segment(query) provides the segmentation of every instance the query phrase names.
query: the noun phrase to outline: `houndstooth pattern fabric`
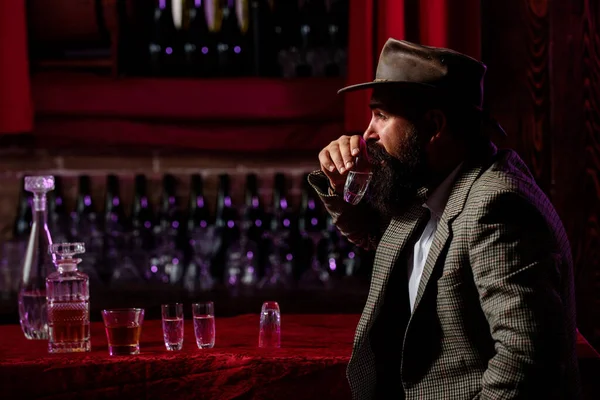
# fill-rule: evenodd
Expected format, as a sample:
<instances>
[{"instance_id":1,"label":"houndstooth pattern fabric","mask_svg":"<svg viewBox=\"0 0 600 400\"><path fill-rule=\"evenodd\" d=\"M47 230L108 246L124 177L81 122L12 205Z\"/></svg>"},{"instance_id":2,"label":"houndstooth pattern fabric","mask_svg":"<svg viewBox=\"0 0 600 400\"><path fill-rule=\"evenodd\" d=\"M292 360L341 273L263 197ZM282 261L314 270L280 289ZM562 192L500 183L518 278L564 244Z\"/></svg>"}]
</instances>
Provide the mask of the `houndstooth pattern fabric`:
<instances>
[{"instance_id":1,"label":"houndstooth pattern fabric","mask_svg":"<svg viewBox=\"0 0 600 400\"><path fill-rule=\"evenodd\" d=\"M466 162L456 180L436 232L423 272L414 308L403 341L399 377L407 399L576 399L579 395L579 377L575 347L575 311L571 252L562 224L550 202L538 187L522 160L513 151L501 151L486 162ZM363 209L352 208L337 196L326 194L322 173L315 172L309 178L341 232L357 244L377 247L368 298L356 330L352 355L347 371L353 399L373 399L376 385L375 357L368 340L371 328L379 313L387 286L392 268L397 264L398 258L422 216L421 198L403 215L390 221L382 234L374 225L380 221Z\"/></svg>"}]
</instances>

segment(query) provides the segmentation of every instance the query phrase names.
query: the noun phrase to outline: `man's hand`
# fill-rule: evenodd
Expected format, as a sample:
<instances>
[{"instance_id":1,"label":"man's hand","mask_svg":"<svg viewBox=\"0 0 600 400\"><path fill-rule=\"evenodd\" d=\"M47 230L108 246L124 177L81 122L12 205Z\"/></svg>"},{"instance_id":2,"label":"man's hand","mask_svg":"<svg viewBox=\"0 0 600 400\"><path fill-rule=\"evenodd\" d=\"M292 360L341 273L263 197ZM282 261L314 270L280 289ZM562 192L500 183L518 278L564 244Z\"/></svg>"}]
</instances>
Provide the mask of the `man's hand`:
<instances>
[{"instance_id":1,"label":"man's hand","mask_svg":"<svg viewBox=\"0 0 600 400\"><path fill-rule=\"evenodd\" d=\"M366 143L360 135L349 136L345 135L332 142L319 153L319 159L322 171L328 177L331 187L338 192L342 191L346 179L346 175L349 170L356 169L363 171L370 171L370 165L368 161L368 156ZM357 163L357 159L362 161Z\"/></svg>"}]
</instances>

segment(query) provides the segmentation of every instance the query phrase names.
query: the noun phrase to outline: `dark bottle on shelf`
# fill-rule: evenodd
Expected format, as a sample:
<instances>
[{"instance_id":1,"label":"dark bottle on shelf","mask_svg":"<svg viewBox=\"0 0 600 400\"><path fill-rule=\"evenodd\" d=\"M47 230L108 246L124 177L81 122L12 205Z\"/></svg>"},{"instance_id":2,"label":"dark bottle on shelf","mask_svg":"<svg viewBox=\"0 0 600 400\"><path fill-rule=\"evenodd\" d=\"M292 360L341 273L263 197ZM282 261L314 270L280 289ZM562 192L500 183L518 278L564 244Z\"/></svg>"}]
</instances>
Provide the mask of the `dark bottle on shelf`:
<instances>
[{"instance_id":1,"label":"dark bottle on shelf","mask_svg":"<svg viewBox=\"0 0 600 400\"><path fill-rule=\"evenodd\" d=\"M219 177L216 212L216 225L220 228L233 228L238 221L237 211L233 204L231 194L230 177L226 174L221 174Z\"/></svg>"},{"instance_id":2,"label":"dark bottle on shelf","mask_svg":"<svg viewBox=\"0 0 600 400\"><path fill-rule=\"evenodd\" d=\"M245 201L243 220L248 225L247 230L249 239L259 243L262 236L263 232L267 226L266 222L264 208L259 193L259 184L257 175L252 173L246 176Z\"/></svg>"},{"instance_id":3,"label":"dark bottle on shelf","mask_svg":"<svg viewBox=\"0 0 600 400\"><path fill-rule=\"evenodd\" d=\"M175 26L172 10L172 0L155 0L154 10L152 15L148 45L148 50L150 57L150 73L154 76L174 76L179 73L178 62L182 55L181 45L179 47L178 32Z\"/></svg>"},{"instance_id":4,"label":"dark bottle on shelf","mask_svg":"<svg viewBox=\"0 0 600 400\"><path fill-rule=\"evenodd\" d=\"M272 211L270 217L270 225L268 230L265 234L265 241L267 253L265 269L264 275L258 285L261 289L280 288L292 288L293 273L297 248L296 222L287 195L286 178L283 173L277 173L274 178Z\"/></svg>"},{"instance_id":5,"label":"dark bottle on shelf","mask_svg":"<svg viewBox=\"0 0 600 400\"><path fill-rule=\"evenodd\" d=\"M135 176L134 187L134 196L131 213L131 224L134 237L135 246L142 249L151 249L154 243L153 238L154 215L147 194L147 180L146 176L140 174Z\"/></svg>"},{"instance_id":6,"label":"dark bottle on shelf","mask_svg":"<svg viewBox=\"0 0 600 400\"><path fill-rule=\"evenodd\" d=\"M183 245L184 254L186 259L189 260L193 257L194 250L192 245L193 241L198 240L198 236L203 236L203 229L206 229L211 223L211 216L204 194L204 185L202 176L199 174L192 174L190 177L190 191L188 200L187 219L185 229L185 242Z\"/></svg>"},{"instance_id":7,"label":"dark bottle on shelf","mask_svg":"<svg viewBox=\"0 0 600 400\"><path fill-rule=\"evenodd\" d=\"M287 180L285 174L281 173L276 173L274 178L273 197L272 211L270 228L271 232L276 234L280 241L280 250L285 249L286 253L285 258L292 266L295 262L299 246L298 223L297 216L292 208L290 200L287 193Z\"/></svg>"},{"instance_id":8,"label":"dark bottle on shelf","mask_svg":"<svg viewBox=\"0 0 600 400\"><path fill-rule=\"evenodd\" d=\"M284 77L292 77L296 76L296 70L299 60L299 50L301 46L300 24L299 17L299 5L298 1L279 0L274 0L271 4L273 19L272 38L274 55L276 63L276 75Z\"/></svg>"},{"instance_id":9,"label":"dark bottle on shelf","mask_svg":"<svg viewBox=\"0 0 600 400\"><path fill-rule=\"evenodd\" d=\"M106 185L103 224L104 224L103 261L97 266L99 278L108 285L112 276L120 254L124 250L125 240L125 236L128 226L121 199L119 179L115 174L109 174L106 178Z\"/></svg>"},{"instance_id":10,"label":"dark bottle on shelf","mask_svg":"<svg viewBox=\"0 0 600 400\"><path fill-rule=\"evenodd\" d=\"M159 283L179 284L184 273L183 252L186 248L185 241L185 230L181 223L184 223L177 195L177 181L176 177L170 174L164 174L162 182L162 191L161 195L157 221L154 231L154 247L150 254L150 267L145 270L145 277L150 281Z\"/></svg>"},{"instance_id":11,"label":"dark bottle on shelf","mask_svg":"<svg viewBox=\"0 0 600 400\"><path fill-rule=\"evenodd\" d=\"M180 230L181 218L178 199L176 191L177 189L177 180L172 174L164 174L162 182L162 190L160 203L160 207L158 213L158 223L156 227L160 233L172 236L177 236L177 234Z\"/></svg>"},{"instance_id":12,"label":"dark bottle on shelf","mask_svg":"<svg viewBox=\"0 0 600 400\"><path fill-rule=\"evenodd\" d=\"M95 286L103 283L101 276L102 270L102 258L104 242L102 222L98 216L97 209L92 194L91 178L87 175L80 175L78 183L78 193L76 199L75 211L71 213L71 237L74 242L84 242L86 249L86 263L81 265L81 271L85 272L90 278L91 285Z\"/></svg>"},{"instance_id":13,"label":"dark bottle on shelf","mask_svg":"<svg viewBox=\"0 0 600 400\"><path fill-rule=\"evenodd\" d=\"M326 10L324 0L305 0L301 2L299 13L299 24L301 40L300 54L300 61L296 69L296 74L301 77L316 76L321 76L323 72L324 57L322 48L325 42L326 34Z\"/></svg>"},{"instance_id":14,"label":"dark bottle on shelf","mask_svg":"<svg viewBox=\"0 0 600 400\"><path fill-rule=\"evenodd\" d=\"M325 65L325 75L330 77L337 76L345 76L346 72L348 34L348 20L349 16L348 11L349 0L327 0L326 22L327 30L327 61Z\"/></svg>"},{"instance_id":15,"label":"dark bottle on shelf","mask_svg":"<svg viewBox=\"0 0 600 400\"><path fill-rule=\"evenodd\" d=\"M204 0L193 0L189 2L189 23L187 31L184 34L184 62L186 75L198 77L209 77L217 74L218 61L217 48L217 37L213 27L209 26L207 19L207 15L213 15L209 12L216 2Z\"/></svg>"},{"instance_id":16,"label":"dark bottle on shelf","mask_svg":"<svg viewBox=\"0 0 600 400\"><path fill-rule=\"evenodd\" d=\"M269 0L250 0L250 21L252 49L252 71L254 76L277 76L277 55L274 38L274 15Z\"/></svg>"},{"instance_id":17,"label":"dark bottle on shelf","mask_svg":"<svg viewBox=\"0 0 600 400\"><path fill-rule=\"evenodd\" d=\"M24 178L21 182L21 188L17 208L17 212L13 226L13 238L16 240L27 240L30 232L32 221L32 205L33 197L31 193L25 190Z\"/></svg>"},{"instance_id":18,"label":"dark bottle on shelf","mask_svg":"<svg viewBox=\"0 0 600 400\"><path fill-rule=\"evenodd\" d=\"M309 269L314 261L313 258L317 258L323 265L327 262L324 252L324 247L327 239L325 231L326 223L324 212L321 206L322 202L317 196L315 190L309 185L306 173L303 177L301 189L301 202L298 217L298 228L301 239L298 242L298 246L303 250L297 252L296 261L294 265L294 275L297 280Z\"/></svg>"},{"instance_id":19,"label":"dark bottle on shelf","mask_svg":"<svg viewBox=\"0 0 600 400\"><path fill-rule=\"evenodd\" d=\"M301 202L299 214L299 220L298 224L300 232L320 232L325 229L326 223L324 213L321 205L322 203L315 191L310 185L307 180L308 174L305 174L302 181L301 198Z\"/></svg>"},{"instance_id":20,"label":"dark bottle on shelf","mask_svg":"<svg viewBox=\"0 0 600 400\"><path fill-rule=\"evenodd\" d=\"M274 177L273 198L273 203L272 205L273 209L270 230L279 230L287 232L291 237L297 228L297 221L291 208L291 204L288 198L286 176L282 173L276 173Z\"/></svg>"},{"instance_id":21,"label":"dark bottle on shelf","mask_svg":"<svg viewBox=\"0 0 600 400\"><path fill-rule=\"evenodd\" d=\"M71 233L74 239L79 238L83 240L87 239L98 234L101 228L98 225L97 210L93 200L91 188L91 178L87 175L80 175L78 182L78 193L76 199L75 210L71 213L72 225ZM89 242L85 244L89 246Z\"/></svg>"},{"instance_id":22,"label":"dark bottle on shelf","mask_svg":"<svg viewBox=\"0 0 600 400\"><path fill-rule=\"evenodd\" d=\"M204 195L203 180L201 174L193 174L190 178L190 189L187 224L187 231L190 232L197 228L206 228L210 222L210 212L206 203Z\"/></svg>"},{"instance_id":23,"label":"dark bottle on shelf","mask_svg":"<svg viewBox=\"0 0 600 400\"><path fill-rule=\"evenodd\" d=\"M246 76L251 75L252 63L251 37L249 7L249 0L226 0L222 10L222 22L217 45L219 64L219 73L223 76Z\"/></svg>"},{"instance_id":24,"label":"dark bottle on shelf","mask_svg":"<svg viewBox=\"0 0 600 400\"><path fill-rule=\"evenodd\" d=\"M238 233L239 215L232 201L229 175L222 173L219 177L216 208L216 217L215 224L220 233L221 241L219 250L218 250L211 269L211 275L218 280L222 280L224 276L225 268L224 264L225 260L225 254L231 243L236 238Z\"/></svg>"},{"instance_id":25,"label":"dark bottle on shelf","mask_svg":"<svg viewBox=\"0 0 600 400\"><path fill-rule=\"evenodd\" d=\"M60 176L54 176L54 190L47 193L48 209L48 223L50 230L52 232L54 243L69 242L69 218L64 201L64 197L62 189L62 180Z\"/></svg>"},{"instance_id":26,"label":"dark bottle on shelf","mask_svg":"<svg viewBox=\"0 0 600 400\"><path fill-rule=\"evenodd\" d=\"M128 226L123 206L121 199L119 178L116 175L108 174L106 180L105 204L104 211L104 229L106 233L112 236L121 234L127 230Z\"/></svg>"},{"instance_id":27,"label":"dark bottle on shelf","mask_svg":"<svg viewBox=\"0 0 600 400\"><path fill-rule=\"evenodd\" d=\"M256 248L258 253L254 255L256 262L257 272L258 277L264 275L264 269L268 248L268 244L263 236L266 229L268 229L268 223L263 205L259 193L259 183L257 174L251 173L246 176L246 183L243 215L241 223L242 235L246 235L248 240L252 242Z\"/></svg>"}]
</instances>

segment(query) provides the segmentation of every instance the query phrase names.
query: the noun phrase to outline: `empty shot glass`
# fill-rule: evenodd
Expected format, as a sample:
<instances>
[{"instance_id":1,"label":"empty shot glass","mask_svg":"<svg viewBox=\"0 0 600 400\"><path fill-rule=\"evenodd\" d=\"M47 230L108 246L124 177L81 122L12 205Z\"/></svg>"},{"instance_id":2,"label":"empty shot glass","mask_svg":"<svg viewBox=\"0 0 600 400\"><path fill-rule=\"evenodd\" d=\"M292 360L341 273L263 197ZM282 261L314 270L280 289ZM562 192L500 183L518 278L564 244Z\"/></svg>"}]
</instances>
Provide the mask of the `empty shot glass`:
<instances>
[{"instance_id":1,"label":"empty shot glass","mask_svg":"<svg viewBox=\"0 0 600 400\"><path fill-rule=\"evenodd\" d=\"M102 314L108 342L108 348L110 356L117 355L128 355L139 354L140 348L139 344L144 316L144 309L136 308L128 308L124 309L103 310Z\"/></svg>"},{"instance_id":2,"label":"empty shot glass","mask_svg":"<svg viewBox=\"0 0 600 400\"><path fill-rule=\"evenodd\" d=\"M198 348L201 349L214 348L216 332L215 329L214 306L213 302L204 302L192 304L193 322L196 341Z\"/></svg>"},{"instance_id":3,"label":"empty shot glass","mask_svg":"<svg viewBox=\"0 0 600 400\"><path fill-rule=\"evenodd\" d=\"M179 303L173 304L165 304L161 305L163 336L166 349L170 351L177 351L182 349L184 338L184 324L183 305Z\"/></svg>"},{"instance_id":4,"label":"empty shot glass","mask_svg":"<svg viewBox=\"0 0 600 400\"><path fill-rule=\"evenodd\" d=\"M345 182L343 196L344 200L350 204L355 205L359 203L362 199L367 189L372 178L372 172L349 171Z\"/></svg>"},{"instance_id":5,"label":"empty shot glass","mask_svg":"<svg viewBox=\"0 0 600 400\"><path fill-rule=\"evenodd\" d=\"M279 348L281 344L281 318L280 309L278 303L273 301L263 302L261 310L260 320L259 341L258 346L261 348Z\"/></svg>"}]
</instances>

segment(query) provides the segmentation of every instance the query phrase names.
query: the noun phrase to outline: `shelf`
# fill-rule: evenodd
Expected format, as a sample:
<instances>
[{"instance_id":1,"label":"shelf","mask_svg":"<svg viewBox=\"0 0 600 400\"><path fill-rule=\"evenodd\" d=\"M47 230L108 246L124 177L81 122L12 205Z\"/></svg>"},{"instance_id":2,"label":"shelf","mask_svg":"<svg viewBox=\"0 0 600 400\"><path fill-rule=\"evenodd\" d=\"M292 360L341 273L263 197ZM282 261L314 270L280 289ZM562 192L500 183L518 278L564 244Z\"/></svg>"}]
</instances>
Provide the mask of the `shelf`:
<instances>
[{"instance_id":1,"label":"shelf","mask_svg":"<svg viewBox=\"0 0 600 400\"><path fill-rule=\"evenodd\" d=\"M174 119L190 121L304 120L334 120L343 118L343 98L336 93L344 84L344 79L325 79L317 78L295 79L240 78L222 79L119 78L115 78L79 73L43 73L32 76L32 90L36 113L43 115L105 116L148 119Z\"/></svg>"},{"instance_id":2,"label":"shelf","mask_svg":"<svg viewBox=\"0 0 600 400\"><path fill-rule=\"evenodd\" d=\"M32 90L36 116L35 136L39 142L69 143L82 146L101 143L127 146L138 145L205 150L265 152L283 150L318 150L329 141L343 134L343 97L337 95L337 90L344 86L344 79L275 79L253 78L218 79L116 78L82 73L46 72L32 76Z\"/></svg>"}]
</instances>

